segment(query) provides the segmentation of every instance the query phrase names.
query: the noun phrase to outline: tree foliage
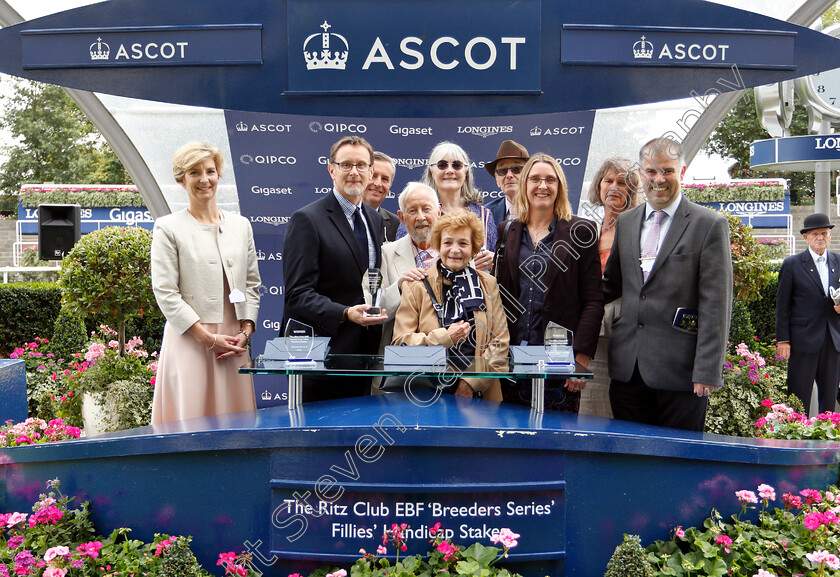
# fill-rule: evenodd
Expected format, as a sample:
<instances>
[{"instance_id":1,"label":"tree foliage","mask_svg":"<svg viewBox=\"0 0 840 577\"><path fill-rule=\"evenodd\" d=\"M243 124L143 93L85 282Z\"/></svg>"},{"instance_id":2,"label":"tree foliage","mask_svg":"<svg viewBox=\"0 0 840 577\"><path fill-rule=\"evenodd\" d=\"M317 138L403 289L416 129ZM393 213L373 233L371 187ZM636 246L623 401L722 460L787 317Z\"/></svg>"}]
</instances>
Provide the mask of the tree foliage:
<instances>
[{"instance_id":1,"label":"tree foliage","mask_svg":"<svg viewBox=\"0 0 840 577\"><path fill-rule=\"evenodd\" d=\"M729 169L729 175L734 178L788 178L791 184L791 202L796 203L813 198L814 176L812 172L784 172L751 170L750 165L750 146L753 141L771 138L761 124L756 111L753 89L749 89L746 94L724 118L704 146L705 150L736 161ZM791 135L808 135L807 113L802 105L796 105L791 126Z\"/></svg>"},{"instance_id":2,"label":"tree foliage","mask_svg":"<svg viewBox=\"0 0 840 577\"><path fill-rule=\"evenodd\" d=\"M0 191L15 195L22 184L52 182L66 184L76 183L97 184L128 184L132 181L112 149L83 113L61 87L22 80L10 80L13 84L10 94L2 97L4 111L0 126L10 132L16 143L2 148L2 152L9 157L0 169Z\"/></svg>"}]
</instances>

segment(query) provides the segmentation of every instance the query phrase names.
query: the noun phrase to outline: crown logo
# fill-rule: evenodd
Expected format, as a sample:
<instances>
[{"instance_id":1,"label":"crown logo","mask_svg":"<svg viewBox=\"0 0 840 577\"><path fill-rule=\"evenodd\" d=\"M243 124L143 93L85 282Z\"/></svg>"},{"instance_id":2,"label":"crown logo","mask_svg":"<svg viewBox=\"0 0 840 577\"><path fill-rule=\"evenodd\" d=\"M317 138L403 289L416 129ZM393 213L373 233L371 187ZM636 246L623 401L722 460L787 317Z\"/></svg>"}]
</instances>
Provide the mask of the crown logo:
<instances>
[{"instance_id":1,"label":"crown logo","mask_svg":"<svg viewBox=\"0 0 840 577\"><path fill-rule=\"evenodd\" d=\"M265 252L261 250L256 251L257 260L260 261L265 260L266 256Z\"/></svg>"},{"instance_id":2,"label":"crown logo","mask_svg":"<svg viewBox=\"0 0 840 577\"><path fill-rule=\"evenodd\" d=\"M346 38L339 34L326 32L332 26L325 20L321 27L325 32L310 35L304 42L303 50L308 70L321 69L329 69L344 70L347 62L349 47Z\"/></svg>"},{"instance_id":3,"label":"crown logo","mask_svg":"<svg viewBox=\"0 0 840 577\"><path fill-rule=\"evenodd\" d=\"M653 44L646 40L644 35L642 35L641 40L636 42L633 46L633 53L635 59L652 59L654 49Z\"/></svg>"},{"instance_id":4,"label":"crown logo","mask_svg":"<svg viewBox=\"0 0 840 577\"><path fill-rule=\"evenodd\" d=\"M101 37L97 38L97 42L90 45L90 54L91 60L109 60L110 48L108 44L101 41Z\"/></svg>"},{"instance_id":5,"label":"crown logo","mask_svg":"<svg viewBox=\"0 0 840 577\"><path fill-rule=\"evenodd\" d=\"M530 130L530 136L534 137L536 136L540 136L542 132L540 128L536 126Z\"/></svg>"},{"instance_id":6,"label":"crown logo","mask_svg":"<svg viewBox=\"0 0 840 577\"><path fill-rule=\"evenodd\" d=\"M244 132L248 130L248 125L242 121L241 121L235 125L236 129L238 132Z\"/></svg>"},{"instance_id":7,"label":"crown logo","mask_svg":"<svg viewBox=\"0 0 840 577\"><path fill-rule=\"evenodd\" d=\"M262 400L266 401L270 401L272 399L272 395L271 394L268 390L264 390L262 394L261 395Z\"/></svg>"}]
</instances>

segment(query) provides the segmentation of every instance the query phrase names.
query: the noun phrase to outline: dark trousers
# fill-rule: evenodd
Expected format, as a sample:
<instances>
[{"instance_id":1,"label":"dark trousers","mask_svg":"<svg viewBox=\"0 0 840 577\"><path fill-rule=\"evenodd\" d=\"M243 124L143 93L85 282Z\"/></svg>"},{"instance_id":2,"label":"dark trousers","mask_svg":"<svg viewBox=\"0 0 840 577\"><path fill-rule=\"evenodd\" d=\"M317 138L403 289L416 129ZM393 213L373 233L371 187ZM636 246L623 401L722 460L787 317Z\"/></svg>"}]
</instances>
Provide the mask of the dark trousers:
<instances>
[{"instance_id":1,"label":"dark trousers","mask_svg":"<svg viewBox=\"0 0 840 577\"><path fill-rule=\"evenodd\" d=\"M704 431L708 397L699 397L693 392L652 389L645 384L636 365L630 380L626 382L611 380L609 391L610 402L614 418L629 421L687 430Z\"/></svg>"},{"instance_id":2,"label":"dark trousers","mask_svg":"<svg viewBox=\"0 0 840 577\"><path fill-rule=\"evenodd\" d=\"M817 351L811 352L791 351L788 367L787 383L788 393L796 395L803 403L806 415L810 408L813 382L817 381L818 399L818 413L834 410L838 392L838 377L840 377L840 354L835 348L828 328L826 328L826 334L821 348Z\"/></svg>"}]
</instances>

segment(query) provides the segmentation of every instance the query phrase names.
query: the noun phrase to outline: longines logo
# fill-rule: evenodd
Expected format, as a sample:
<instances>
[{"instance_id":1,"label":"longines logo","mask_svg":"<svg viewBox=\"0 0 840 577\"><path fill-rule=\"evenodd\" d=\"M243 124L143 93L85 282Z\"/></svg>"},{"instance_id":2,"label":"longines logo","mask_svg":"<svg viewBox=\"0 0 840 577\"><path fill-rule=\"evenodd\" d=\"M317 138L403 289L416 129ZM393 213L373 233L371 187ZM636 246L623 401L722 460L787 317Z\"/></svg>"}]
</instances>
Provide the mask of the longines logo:
<instances>
[{"instance_id":1,"label":"longines logo","mask_svg":"<svg viewBox=\"0 0 840 577\"><path fill-rule=\"evenodd\" d=\"M509 133L513 132L513 126L458 126L457 133L460 134L472 134L484 138L503 133Z\"/></svg>"},{"instance_id":2,"label":"longines logo","mask_svg":"<svg viewBox=\"0 0 840 577\"><path fill-rule=\"evenodd\" d=\"M257 124L249 125L241 120L240 122L235 125L237 132L249 132L247 131L255 132L274 132L279 133L291 131L291 124Z\"/></svg>"},{"instance_id":3,"label":"longines logo","mask_svg":"<svg viewBox=\"0 0 840 577\"><path fill-rule=\"evenodd\" d=\"M344 70L349 53L349 46L345 37L339 34L327 32L331 25L325 20L321 27L324 33L316 33L309 36L304 40L303 51L308 70L327 69Z\"/></svg>"},{"instance_id":4,"label":"longines logo","mask_svg":"<svg viewBox=\"0 0 840 577\"><path fill-rule=\"evenodd\" d=\"M693 44L679 43L671 45L665 42L656 57L657 61L665 60L669 61L680 60L686 60L697 61L701 60L722 62L726 60L726 50L731 46L722 44ZM643 35L632 47L634 60L654 60L655 46Z\"/></svg>"},{"instance_id":5,"label":"longines logo","mask_svg":"<svg viewBox=\"0 0 840 577\"><path fill-rule=\"evenodd\" d=\"M244 154L239 157L242 164L247 165L252 163L261 164L270 164L293 165L297 162L296 158L292 156L257 155L253 156L248 154Z\"/></svg>"},{"instance_id":6,"label":"longines logo","mask_svg":"<svg viewBox=\"0 0 840 577\"><path fill-rule=\"evenodd\" d=\"M367 133L367 126L363 124L330 123L322 123L314 121L309 124L310 131L314 133L324 132L333 133Z\"/></svg>"},{"instance_id":7,"label":"longines logo","mask_svg":"<svg viewBox=\"0 0 840 577\"><path fill-rule=\"evenodd\" d=\"M289 221L291 217L285 216L276 216L262 215L260 216L250 216L250 222L255 223L269 224L273 226L286 225Z\"/></svg>"},{"instance_id":8,"label":"longines logo","mask_svg":"<svg viewBox=\"0 0 840 577\"><path fill-rule=\"evenodd\" d=\"M416 168L424 168L427 164L428 159L410 158L395 158L395 164L398 166L404 167L410 170Z\"/></svg>"}]
</instances>

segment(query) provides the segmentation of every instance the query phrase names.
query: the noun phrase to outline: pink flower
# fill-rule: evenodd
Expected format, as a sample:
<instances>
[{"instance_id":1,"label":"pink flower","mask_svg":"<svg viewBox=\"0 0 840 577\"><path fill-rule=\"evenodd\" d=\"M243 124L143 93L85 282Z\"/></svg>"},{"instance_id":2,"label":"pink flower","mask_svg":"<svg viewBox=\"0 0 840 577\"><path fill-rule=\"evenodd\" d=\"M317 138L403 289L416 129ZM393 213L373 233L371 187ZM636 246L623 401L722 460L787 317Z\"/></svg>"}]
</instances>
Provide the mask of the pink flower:
<instances>
[{"instance_id":1,"label":"pink flower","mask_svg":"<svg viewBox=\"0 0 840 577\"><path fill-rule=\"evenodd\" d=\"M56 546L48 549L44 555L44 560L48 563L52 561L56 557L62 557L69 554L69 548L65 546Z\"/></svg>"},{"instance_id":2,"label":"pink flower","mask_svg":"<svg viewBox=\"0 0 840 577\"><path fill-rule=\"evenodd\" d=\"M715 540L716 544L723 545L726 553L730 553L731 552L729 547L733 542L731 538L725 535L718 535Z\"/></svg>"},{"instance_id":3,"label":"pink flower","mask_svg":"<svg viewBox=\"0 0 840 577\"><path fill-rule=\"evenodd\" d=\"M752 577L776 577L771 573L763 569L759 569L758 573L753 575Z\"/></svg>"},{"instance_id":4,"label":"pink flower","mask_svg":"<svg viewBox=\"0 0 840 577\"><path fill-rule=\"evenodd\" d=\"M440 531L441 527L441 523L437 522L434 526L430 527L429 532L432 536L436 535L438 531Z\"/></svg>"},{"instance_id":5,"label":"pink flower","mask_svg":"<svg viewBox=\"0 0 840 577\"><path fill-rule=\"evenodd\" d=\"M345 569L340 569L334 573L330 573L325 576L326 577L347 577L347 573Z\"/></svg>"},{"instance_id":6,"label":"pink flower","mask_svg":"<svg viewBox=\"0 0 840 577\"><path fill-rule=\"evenodd\" d=\"M757 503L758 500L754 492L745 490L740 490L735 493L736 497L743 503Z\"/></svg>"},{"instance_id":7,"label":"pink flower","mask_svg":"<svg viewBox=\"0 0 840 577\"><path fill-rule=\"evenodd\" d=\"M440 543L437 547L437 551L444 553L444 561L448 561L458 552L458 547L452 545L445 541Z\"/></svg>"},{"instance_id":8,"label":"pink flower","mask_svg":"<svg viewBox=\"0 0 840 577\"><path fill-rule=\"evenodd\" d=\"M93 558L98 558L100 549L103 547L102 542L96 541L94 542L84 543L80 545L75 550L83 554L81 556L87 556Z\"/></svg>"},{"instance_id":9,"label":"pink flower","mask_svg":"<svg viewBox=\"0 0 840 577\"><path fill-rule=\"evenodd\" d=\"M27 514L23 513L16 512L11 514L7 521L6 526L8 527L12 527L20 523L25 521L27 517Z\"/></svg>"},{"instance_id":10,"label":"pink flower","mask_svg":"<svg viewBox=\"0 0 840 577\"><path fill-rule=\"evenodd\" d=\"M766 484L762 484L757 487L759 495L762 499L772 500L776 500L776 496L775 489L771 486Z\"/></svg>"},{"instance_id":11,"label":"pink flower","mask_svg":"<svg viewBox=\"0 0 840 577\"><path fill-rule=\"evenodd\" d=\"M786 508L797 509L801 507L801 498L790 493L784 493L782 497L784 503Z\"/></svg>"},{"instance_id":12,"label":"pink flower","mask_svg":"<svg viewBox=\"0 0 840 577\"><path fill-rule=\"evenodd\" d=\"M821 523L819 513L810 513L804 517L803 522L806 528L813 531L820 527Z\"/></svg>"},{"instance_id":13,"label":"pink flower","mask_svg":"<svg viewBox=\"0 0 840 577\"><path fill-rule=\"evenodd\" d=\"M381 545L377 547L377 554L384 555L387 553L387 549L385 546Z\"/></svg>"},{"instance_id":14,"label":"pink flower","mask_svg":"<svg viewBox=\"0 0 840 577\"><path fill-rule=\"evenodd\" d=\"M517 546L518 542L516 541L521 535L514 533L508 528L502 528L499 533L491 537L491 542L496 543L501 542L506 549L509 549Z\"/></svg>"},{"instance_id":15,"label":"pink flower","mask_svg":"<svg viewBox=\"0 0 840 577\"><path fill-rule=\"evenodd\" d=\"M172 544L176 539L174 536L169 539L163 540L156 545L156 549L154 555L159 556L168 550Z\"/></svg>"},{"instance_id":16,"label":"pink flower","mask_svg":"<svg viewBox=\"0 0 840 577\"><path fill-rule=\"evenodd\" d=\"M223 553L219 554L219 558L217 561L217 566L228 563L234 563L236 559L236 554L233 552L229 552L227 553Z\"/></svg>"},{"instance_id":17,"label":"pink flower","mask_svg":"<svg viewBox=\"0 0 840 577\"><path fill-rule=\"evenodd\" d=\"M46 568L43 574L43 577L64 577L69 569L54 567L51 566Z\"/></svg>"},{"instance_id":18,"label":"pink flower","mask_svg":"<svg viewBox=\"0 0 840 577\"><path fill-rule=\"evenodd\" d=\"M675 529L675 536L678 538L682 539L685 537L685 533L681 526L680 526Z\"/></svg>"},{"instance_id":19,"label":"pink flower","mask_svg":"<svg viewBox=\"0 0 840 577\"><path fill-rule=\"evenodd\" d=\"M806 489L799 492L804 499L807 504L821 503L822 499L820 492L812 489Z\"/></svg>"},{"instance_id":20,"label":"pink flower","mask_svg":"<svg viewBox=\"0 0 840 577\"><path fill-rule=\"evenodd\" d=\"M832 569L840 569L840 560L834 555L825 550L820 550L812 553L807 553L806 558L813 563L818 564L824 564Z\"/></svg>"}]
</instances>

